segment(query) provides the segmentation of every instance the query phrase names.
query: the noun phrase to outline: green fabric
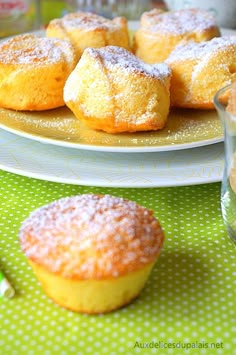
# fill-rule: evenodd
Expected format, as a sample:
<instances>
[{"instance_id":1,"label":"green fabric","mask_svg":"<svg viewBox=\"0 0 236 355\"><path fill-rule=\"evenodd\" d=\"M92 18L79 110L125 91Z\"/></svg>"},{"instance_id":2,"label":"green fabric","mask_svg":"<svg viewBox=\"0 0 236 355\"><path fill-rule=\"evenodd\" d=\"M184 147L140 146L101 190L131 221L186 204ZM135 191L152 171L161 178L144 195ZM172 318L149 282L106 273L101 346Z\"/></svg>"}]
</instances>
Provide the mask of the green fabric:
<instances>
[{"instance_id":1,"label":"green fabric","mask_svg":"<svg viewBox=\"0 0 236 355\"><path fill-rule=\"evenodd\" d=\"M61 355L80 354L173 354L208 355L221 354L230 355L235 354L235 303L235 248L225 232L220 209L220 183L193 186L165 188L138 189L85 187L36 180L0 171L0 267L15 289L17 294L11 300L0 298L0 353L10 355L57 354ZM91 316L78 314L59 307L45 295L20 249L18 241L18 232L21 222L36 208L62 197L89 192L106 193L127 198L154 210L165 232L166 238L161 255L144 290L136 301L124 308L107 315Z\"/></svg>"}]
</instances>

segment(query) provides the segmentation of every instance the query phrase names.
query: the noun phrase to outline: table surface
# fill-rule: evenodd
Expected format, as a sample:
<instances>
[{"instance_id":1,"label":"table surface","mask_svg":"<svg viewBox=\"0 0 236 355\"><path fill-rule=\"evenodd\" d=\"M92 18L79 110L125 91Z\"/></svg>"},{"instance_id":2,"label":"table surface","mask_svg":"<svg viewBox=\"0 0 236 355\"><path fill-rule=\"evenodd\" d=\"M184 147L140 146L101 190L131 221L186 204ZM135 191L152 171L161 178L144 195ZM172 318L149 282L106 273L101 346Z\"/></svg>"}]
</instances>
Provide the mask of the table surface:
<instances>
[{"instance_id":1,"label":"table surface","mask_svg":"<svg viewBox=\"0 0 236 355\"><path fill-rule=\"evenodd\" d=\"M227 236L221 216L220 201L220 183L181 187L140 189L86 187L48 182L20 176L0 171L0 267L16 290L16 296L10 300L0 299L0 353L10 355L60 355L147 354L169 355L174 354L205 355L236 355L235 336L235 274L235 247ZM36 208L59 198L88 192L93 193L106 193L127 198L154 210L155 214L162 224L166 237L161 255L140 297L128 306L117 311L106 315L91 316L79 314L61 308L55 304L45 295L20 249L18 239L18 231L23 220ZM45 23L51 19L50 9L45 7L43 11ZM51 1L47 6L53 5L54 12L56 3Z\"/></svg>"},{"instance_id":2,"label":"table surface","mask_svg":"<svg viewBox=\"0 0 236 355\"><path fill-rule=\"evenodd\" d=\"M11 299L0 299L0 353L10 355L57 354L61 355L80 354L173 354L208 355L221 354L230 355L235 354L235 248L226 233L221 216L220 203L220 183L181 187L140 189L86 187L49 182L20 176L0 170L0 266L16 290L16 295ZM75 313L59 307L45 295L20 249L18 239L18 231L23 220L36 208L59 198L88 192L93 193L106 193L131 199L148 208L153 209L165 232L166 238L161 255L140 297L128 306L112 313L105 315L92 316Z\"/></svg>"}]
</instances>

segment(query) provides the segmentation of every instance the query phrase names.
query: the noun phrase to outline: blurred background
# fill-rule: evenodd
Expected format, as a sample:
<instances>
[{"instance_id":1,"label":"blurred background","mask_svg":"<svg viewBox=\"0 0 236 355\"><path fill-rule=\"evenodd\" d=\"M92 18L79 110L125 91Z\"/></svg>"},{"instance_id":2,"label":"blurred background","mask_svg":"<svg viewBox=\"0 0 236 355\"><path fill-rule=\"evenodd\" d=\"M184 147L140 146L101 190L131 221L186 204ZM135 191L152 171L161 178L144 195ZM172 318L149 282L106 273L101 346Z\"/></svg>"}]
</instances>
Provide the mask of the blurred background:
<instances>
[{"instance_id":1,"label":"blurred background","mask_svg":"<svg viewBox=\"0 0 236 355\"><path fill-rule=\"evenodd\" d=\"M67 13L80 10L94 12L99 14L105 17L110 18L123 15L130 21L134 21L139 20L142 13L153 8L160 8L164 10L178 10L182 8L197 7L204 9L212 13L220 27L232 28L236 28L236 0L227 0L228 7L222 0L131 0L43 0L0 0L0 37L10 36L19 33L27 32L46 27L50 20L61 17Z\"/></svg>"},{"instance_id":2,"label":"blurred background","mask_svg":"<svg viewBox=\"0 0 236 355\"><path fill-rule=\"evenodd\" d=\"M164 1L160 0L77 0L0 0L0 37L4 37L35 30L46 27L50 20L61 17L67 13L80 10L94 12L106 17L110 18L123 15L129 20L138 20L143 12L149 10L154 7L165 9Z\"/></svg>"},{"instance_id":3,"label":"blurred background","mask_svg":"<svg viewBox=\"0 0 236 355\"><path fill-rule=\"evenodd\" d=\"M79 9L83 11L90 11L98 13L103 16L111 18L112 17L121 15L126 16L130 20L138 20L143 12L152 8L157 7L165 9L164 1L160 0L142 0L126 1L122 0L118 1L114 0L107 1L97 0L84 0L45 0L41 0L41 13L42 21L45 25L53 18L63 16L66 12L70 11L74 11Z\"/></svg>"}]
</instances>

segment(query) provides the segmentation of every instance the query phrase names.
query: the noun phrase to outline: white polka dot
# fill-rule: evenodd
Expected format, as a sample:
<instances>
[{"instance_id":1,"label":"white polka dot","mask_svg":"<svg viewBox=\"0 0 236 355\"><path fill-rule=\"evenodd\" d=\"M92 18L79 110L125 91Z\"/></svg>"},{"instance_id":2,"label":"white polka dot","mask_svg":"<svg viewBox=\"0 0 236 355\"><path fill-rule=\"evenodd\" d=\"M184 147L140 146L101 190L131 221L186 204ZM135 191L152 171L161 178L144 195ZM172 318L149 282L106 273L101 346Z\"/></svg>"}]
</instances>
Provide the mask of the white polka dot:
<instances>
[{"instance_id":1,"label":"white polka dot","mask_svg":"<svg viewBox=\"0 0 236 355\"><path fill-rule=\"evenodd\" d=\"M232 353L233 346L234 292L233 259L235 255L231 245L226 238L220 209L216 202L216 196L219 196L219 184L211 184L189 187L150 189L130 189L86 187L52 183L18 176L0 171L0 220L1 232L0 245L1 265L17 291L16 297L7 301L2 300L0 318L4 327L0 341L1 349L11 355L17 348L19 353L52 355L55 353L69 355L73 353L83 355L84 348L88 354L145 354L145 349L134 348L135 341L146 342L170 342L187 341L224 342L224 348L215 350L216 354ZM108 193L134 200L147 207L153 209L161 222L166 235L165 245L160 257L141 296L130 306L110 314L99 316L85 316L64 309L56 305L45 295L27 263L19 247L17 237L20 224L32 210L57 198L83 192ZM177 353L172 349L166 349L165 354L169 355ZM148 353L157 353L156 349L149 349ZM202 349L201 354L209 354Z\"/></svg>"}]
</instances>

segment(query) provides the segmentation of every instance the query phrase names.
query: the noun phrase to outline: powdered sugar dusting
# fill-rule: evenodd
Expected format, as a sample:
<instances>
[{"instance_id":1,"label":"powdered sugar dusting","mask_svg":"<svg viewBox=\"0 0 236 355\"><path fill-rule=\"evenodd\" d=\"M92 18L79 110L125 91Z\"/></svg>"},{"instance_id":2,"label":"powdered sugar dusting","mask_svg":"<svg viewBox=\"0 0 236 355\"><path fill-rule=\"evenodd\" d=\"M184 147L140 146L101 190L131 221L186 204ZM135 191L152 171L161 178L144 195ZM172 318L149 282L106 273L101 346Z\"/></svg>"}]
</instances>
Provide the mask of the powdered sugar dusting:
<instances>
[{"instance_id":1,"label":"powdered sugar dusting","mask_svg":"<svg viewBox=\"0 0 236 355\"><path fill-rule=\"evenodd\" d=\"M129 72L143 74L151 77L155 77L159 79L159 80L163 80L170 76L171 71L167 64L163 63L159 63L151 65L145 63L138 58L133 54L125 49L117 46L108 46L96 49L94 48L89 48L85 50L93 57L101 58L103 63L107 68L112 70L116 67L122 68Z\"/></svg>"},{"instance_id":2,"label":"powdered sugar dusting","mask_svg":"<svg viewBox=\"0 0 236 355\"><path fill-rule=\"evenodd\" d=\"M63 40L51 38L42 37L38 37L34 35L28 34L23 35L19 35L5 41L0 45L0 63L17 65L19 64L34 65L46 65L49 63L55 63L63 59L69 63L73 63L74 59L74 51L71 46L69 42Z\"/></svg>"},{"instance_id":3,"label":"powdered sugar dusting","mask_svg":"<svg viewBox=\"0 0 236 355\"><path fill-rule=\"evenodd\" d=\"M195 43L197 42L189 42L185 44L181 44L176 47L172 52L165 62L170 65L173 61L190 60L196 60L205 59L212 56L220 51L227 51L232 45L236 54L236 36L224 36L222 37L216 37L211 40L203 42Z\"/></svg>"},{"instance_id":4,"label":"powdered sugar dusting","mask_svg":"<svg viewBox=\"0 0 236 355\"><path fill-rule=\"evenodd\" d=\"M142 22L141 23L143 28L146 28L154 34L155 32L168 33L174 36L181 35L192 32L197 33L205 31L217 26L214 19L211 14L203 10L197 9L185 9L177 11L160 12L155 10L151 11L143 14Z\"/></svg>"},{"instance_id":5,"label":"powdered sugar dusting","mask_svg":"<svg viewBox=\"0 0 236 355\"><path fill-rule=\"evenodd\" d=\"M120 26L117 22L103 17L93 13L79 12L75 12L77 13L70 13L66 15L63 18L54 20L58 22L66 29L69 30L77 29L81 29L84 31L92 31L102 29L113 31L111 30L117 30Z\"/></svg>"},{"instance_id":6,"label":"powdered sugar dusting","mask_svg":"<svg viewBox=\"0 0 236 355\"><path fill-rule=\"evenodd\" d=\"M30 216L22 225L20 232L20 240L22 248L28 258L46 267L48 270L69 278L90 279L97 279L122 275L130 271L137 270L144 265L155 260L163 243L163 233L159 224L152 212L138 205L134 202L107 195L100 195L86 194L62 199L54 202L35 211Z\"/></svg>"}]
</instances>

